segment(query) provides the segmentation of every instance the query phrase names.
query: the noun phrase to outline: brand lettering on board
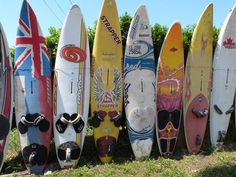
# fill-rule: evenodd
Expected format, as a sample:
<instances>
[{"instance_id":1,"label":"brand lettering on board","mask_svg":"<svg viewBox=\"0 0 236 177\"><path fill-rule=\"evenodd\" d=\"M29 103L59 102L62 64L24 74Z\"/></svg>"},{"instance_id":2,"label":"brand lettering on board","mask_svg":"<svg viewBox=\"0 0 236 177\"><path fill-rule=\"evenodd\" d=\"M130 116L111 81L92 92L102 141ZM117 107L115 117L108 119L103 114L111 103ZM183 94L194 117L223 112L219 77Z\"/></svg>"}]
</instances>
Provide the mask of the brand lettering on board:
<instances>
[{"instance_id":1,"label":"brand lettering on board","mask_svg":"<svg viewBox=\"0 0 236 177\"><path fill-rule=\"evenodd\" d=\"M141 50L141 46L140 45L136 45L132 46L133 45L129 46L129 54L132 54L130 55L135 54L142 54Z\"/></svg>"},{"instance_id":2,"label":"brand lettering on board","mask_svg":"<svg viewBox=\"0 0 236 177\"><path fill-rule=\"evenodd\" d=\"M105 26L108 31L110 32L113 39L117 45L122 43L121 42L121 41L119 37L114 29L109 22L106 16L101 16L101 18L100 19Z\"/></svg>"},{"instance_id":3,"label":"brand lettering on board","mask_svg":"<svg viewBox=\"0 0 236 177\"><path fill-rule=\"evenodd\" d=\"M131 29L131 34L130 32L131 39L134 39L136 35L138 27L139 19L140 21L140 17L141 16L137 15L134 21L133 25Z\"/></svg>"},{"instance_id":4,"label":"brand lettering on board","mask_svg":"<svg viewBox=\"0 0 236 177\"><path fill-rule=\"evenodd\" d=\"M233 39L231 37L227 39L223 42L223 46L228 49L236 49L236 45Z\"/></svg>"}]
</instances>

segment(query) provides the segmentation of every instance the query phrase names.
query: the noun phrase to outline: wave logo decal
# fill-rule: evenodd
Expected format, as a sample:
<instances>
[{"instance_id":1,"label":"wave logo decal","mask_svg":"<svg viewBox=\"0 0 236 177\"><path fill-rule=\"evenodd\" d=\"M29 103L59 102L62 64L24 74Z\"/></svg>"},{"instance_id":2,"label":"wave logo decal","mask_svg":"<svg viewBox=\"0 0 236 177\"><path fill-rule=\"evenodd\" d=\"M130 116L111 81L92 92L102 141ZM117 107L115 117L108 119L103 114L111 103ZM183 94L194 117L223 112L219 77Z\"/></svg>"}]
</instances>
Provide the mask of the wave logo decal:
<instances>
[{"instance_id":1,"label":"wave logo decal","mask_svg":"<svg viewBox=\"0 0 236 177\"><path fill-rule=\"evenodd\" d=\"M80 48L74 45L67 45L63 47L62 48L60 52L61 57L66 60L70 62L76 63L80 63L85 61L87 57L86 52Z\"/></svg>"}]
</instances>

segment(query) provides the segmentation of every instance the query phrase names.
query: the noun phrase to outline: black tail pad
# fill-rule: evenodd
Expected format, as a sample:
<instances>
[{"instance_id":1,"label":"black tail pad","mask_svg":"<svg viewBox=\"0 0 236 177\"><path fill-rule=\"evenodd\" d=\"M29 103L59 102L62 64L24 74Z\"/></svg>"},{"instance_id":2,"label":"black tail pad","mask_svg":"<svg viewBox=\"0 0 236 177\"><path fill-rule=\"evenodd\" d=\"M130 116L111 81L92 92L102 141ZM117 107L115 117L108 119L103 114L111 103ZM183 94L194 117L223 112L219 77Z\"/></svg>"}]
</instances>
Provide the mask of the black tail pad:
<instances>
[{"instance_id":1,"label":"black tail pad","mask_svg":"<svg viewBox=\"0 0 236 177\"><path fill-rule=\"evenodd\" d=\"M116 143L116 139L113 137L109 136L107 137L102 137L97 140L96 143L98 150L99 156L101 157L105 157L106 155L108 156L112 156L114 153Z\"/></svg>"},{"instance_id":2,"label":"black tail pad","mask_svg":"<svg viewBox=\"0 0 236 177\"><path fill-rule=\"evenodd\" d=\"M171 120L173 125L175 129L179 129L180 121L180 113L181 115L180 110L174 110L172 113L172 119Z\"/></svg>"},{"instance_id":3,"label":"black tail pad","mask_svg":"<svg viewBox=\"0 0 236 177\"><path fill-rule=\"evenodd\" d=\"M158 114L158 126L159 130L163 130L166 126L169 121L169 112L165 110L161 110L163 111L159 111Z\"/></svg>"},{"instance_id":4,"label":"black tail pad","mask_svg":"<svg viewBox=\"0 0 236 177\"><path fill-rule=\"evenodd\" d=\"M46 163L47 158L48 154L47 148L43 145L38 144L34 143L30 145L25 147L22 152L23 153L23 157L24 161L26 164L30 164L31 166L38 165L40 166Z\"/></svg>"},{"instance_id":5,"label":"black tail pad","mask_svg":"<svg viewBox=\"0 0 236 177\"><path fill-rule=\"evenodd\" d=\"M80 156L81 150L78 144L72 141L71 141L64 143L59 146L58 149L58 156L61 161L67 160L66 159L66 150L69 148L71 151L70 159L73 160L77 160Z\"/></svg>"}]
</instances>

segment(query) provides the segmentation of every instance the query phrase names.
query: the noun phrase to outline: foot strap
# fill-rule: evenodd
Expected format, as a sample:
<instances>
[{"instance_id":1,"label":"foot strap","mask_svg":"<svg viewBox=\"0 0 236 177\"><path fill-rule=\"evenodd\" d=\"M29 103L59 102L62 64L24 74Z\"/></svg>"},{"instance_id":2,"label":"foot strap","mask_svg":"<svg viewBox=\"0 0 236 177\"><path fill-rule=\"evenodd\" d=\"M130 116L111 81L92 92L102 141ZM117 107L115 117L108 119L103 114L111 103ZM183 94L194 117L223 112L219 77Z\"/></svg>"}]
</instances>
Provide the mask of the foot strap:
<instances>
[{"instance_id":1,"label":"foot strap","mask_svg":"<svg viewBox=\"0 0 236 177\"><path fill-rule=\"evenodd\" d=\"M83 129L85 124L83 120L83 117L80 115L76 113L75 113L70 116L69 114L65 113L63 114L62 114L60 118L57 120L56 124L56 128L59 133L64 133L68 125L71 124L73 127L76 133L80 133Z\"/></svg>"},{"instance_id":2,"label":"foot strap","mask_svg":"<svg viewBox=\"0 0 236 177\"><path fill-rule=\"evenodd\" d=\"M121 113L116 111L110 111L108 112L108 116L109 116L111 121L113 121L115 126L118 127L122 126L121 125L122 120Z\"/></svg>"},{"instance_id":3,"label":"foot strap","mask_svg":"<svg viewBox=\"0 0 236 177\"><path fill-rule=\"evenodd\" d=\"M198 109L193 108L192 111L193 115L194 113L197 118L202 118L208 115L208 110L206 109L202 111L196 110Z\"/></svg>"},{"instance_id":4,"label":"foot strap","mask_svg":"<svg viewBox=\"0 0 236 177\"><path fill-rule=\"evenodd\" d=\"M38 127L41 132L47 132L49 130L50 124L48 120L43 116L45 115L41 115L37 113L33 114L27 114L26 116L22 116L18 125L19 130L21 134L25 134L28 130L28 127L34 126Z\"/></svg>"},{"instance_id":5,"label":"foot strap","mask_svg":"<svg viewBox=\"0 0 236 177\"><path fill-rule=\"evenodd\" d=\"M107 114L105 111L94 111L93 114L94 112L94 116L92 118L91 123L94 128L98 128L100 125L100 123L104 121L104 119Z\"/></svg>"}]
</instances>

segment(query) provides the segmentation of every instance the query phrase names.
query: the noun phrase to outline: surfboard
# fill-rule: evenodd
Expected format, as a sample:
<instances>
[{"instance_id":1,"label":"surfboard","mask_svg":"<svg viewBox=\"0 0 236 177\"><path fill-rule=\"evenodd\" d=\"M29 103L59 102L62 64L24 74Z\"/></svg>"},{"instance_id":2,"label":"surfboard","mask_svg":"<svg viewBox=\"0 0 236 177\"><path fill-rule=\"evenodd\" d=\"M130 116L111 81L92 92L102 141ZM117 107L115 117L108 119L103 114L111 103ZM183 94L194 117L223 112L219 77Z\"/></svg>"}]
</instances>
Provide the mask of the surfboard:
<instances>
[{"instance_id":1,"label":"surfboard","mask_svg":"<svg viewBox=\"0 0 236 177\"><path fill-rule=\"evenodd\" d=\"M164 41L162 47L158 63L156 76L157 80L156 82L157 84L156 88L157 98L156 97L157 105L157 111L156 132L160 155L171 155L174 151L178 136L181 121L182 103L183 84L184 76L184 57L183 42L182 31L180 23L174 22L167 33Z\"/></svg>"},{"instance_id":2,"label":"surfboard","mask_svg":"<svg viewBox=\"0 0 236 177\"><path fill-rule=\"evenodd\" d=\"M94 42L92 62L91 83L91 102L92 124L94 128L94 136L95 144L97 148L99 157L102 163L109 163L111 160L114 153L115 146L117 142L121 120L123 97L123 78L122 67L123 63L122 54L122 43L120 27L118 14L115 0L104 0L100 14L97 24Z\"/></svg>"},{"instance_id":3,"label":"surfboard","mask_svg":"<svg viewBox=\"0 0 236 177\"><path fill-rule=\"evenodd\" d=\"M184 124L185 136L188 149L189 153L197 153L199 152L204 138L206 127L208 120L209 106L211 86L212 68L212 43L213 9L213 5L211 2L206 8L202 14L194 30L189 51L186 63L185 74L184 88L183 97L183 108Z\"/></svg>"},{"instance_id":4,"label":"surfboard","mask_svg":"<svg viewBox=\"0 0 236 177\"><path fill-rule=\"evenodd\" d=\"M127 121L127 125L128 133L131 144L132 149L136 159L140 160L150 156L152 148L154 136L154 125L156 118L156 109L155 92L156 88L155 79L155 72L154 55L153 42L151 36L151 25L150 27L147 11L145 6L141 5L137 10L135 14L131 23L127 39L126 46L124 64L124 98L125 110Z\"/></svg>"},{"instance_id":5,"label":"surfboard","mask_svg":"<svg viewBox=\"0 0 236 177\"><path fill-rule=\"evenodd\" d=\"M12 118L13 98L13 72L11 56L10 55L8 43L5 34L4 30L0 22L0 171L1 171L7 152L8 143L10 131L11 130Z\"/></svg>"},{"instance_id":6,"label":"surfboard","mask_svg":"<svg viewBox=\"0 0 236 177\"><path fill-rule=\"evenodd\" d=\"M66 18L62 29L57 52L54 73L54 118L54 138L57 157L61 168L75 167L79 160L82 150L86 133L86 127L87 123L89 106L90 78L90 56L88 38L87 30L85 24L82 13L78 5L73 5L70 10Z\"/></svg>"},{"instance_id":7,"label":"surfboard","mask_svg":"<svg viewBox=\"0 0 236 177\"><path fill-rule=\"evenodd\" d=\"M51 130L53 111L51 73L50 62L45 41L35 15L31 7L26 0L24 0L21 10L17 32L14 65L15 96L15 107L16 123L18 128L23 159L29 173L42 174L46 166L50 148L51 136Z\"/></svg>"},{"instance_id":8,"label":"surfboard","mask_svg":"<svg viewBox=\"0 0 236 177\"><path fill-rule=\"evenodd\" d=\"M236 9L235 5L230 12L223 25L220 32L217 44L215 51L213 63L213 76L212 89L210 111L210 132L211 142L214 147L221 147L225 139L230 119L231 113L235 110L233 105L236 85L236 63L235 59L236 53L236 29L235 31L236 25L235 19L236 17Z\"/></svg>"}]
</instances>

